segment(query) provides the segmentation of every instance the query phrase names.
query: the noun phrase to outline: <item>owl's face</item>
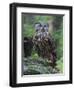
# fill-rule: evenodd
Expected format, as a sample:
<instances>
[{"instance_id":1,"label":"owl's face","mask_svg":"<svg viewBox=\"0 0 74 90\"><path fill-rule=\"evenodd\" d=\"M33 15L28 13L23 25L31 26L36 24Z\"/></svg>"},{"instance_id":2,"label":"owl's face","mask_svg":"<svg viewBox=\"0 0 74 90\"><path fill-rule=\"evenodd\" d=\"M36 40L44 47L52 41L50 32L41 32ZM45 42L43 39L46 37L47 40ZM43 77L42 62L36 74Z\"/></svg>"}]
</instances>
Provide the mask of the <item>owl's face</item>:
<instances>
[{"instance_id":1,"label":"owl's face","mask_svg":"<svg viewBox=\"0 0 74 90\"><path fill-rule=\"evenodd\" d=\"M48 31L49 25L46 23L37 23L35 24L36 36L37 36L39 40L48 36Z\"/></svg>"}]
</instances>

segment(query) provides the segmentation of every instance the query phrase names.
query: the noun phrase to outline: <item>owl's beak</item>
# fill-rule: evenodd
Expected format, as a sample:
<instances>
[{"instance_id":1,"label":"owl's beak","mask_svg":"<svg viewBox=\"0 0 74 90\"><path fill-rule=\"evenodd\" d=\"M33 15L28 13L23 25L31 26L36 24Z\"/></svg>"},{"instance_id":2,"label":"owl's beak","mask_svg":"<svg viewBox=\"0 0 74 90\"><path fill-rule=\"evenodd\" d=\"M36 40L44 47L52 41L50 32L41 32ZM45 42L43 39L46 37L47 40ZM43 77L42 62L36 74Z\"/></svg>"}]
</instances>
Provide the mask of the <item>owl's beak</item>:
<instances>
[{"instance_id":1,"label":"owl's beak","mask_svg":"<svg viewBox=\"0 0 74 90\"><path fill-rule=\"evenodd\" d=\"M45 32L45 31L43 27L41 31L44 32Z\"/></svg>"}]
</instances>

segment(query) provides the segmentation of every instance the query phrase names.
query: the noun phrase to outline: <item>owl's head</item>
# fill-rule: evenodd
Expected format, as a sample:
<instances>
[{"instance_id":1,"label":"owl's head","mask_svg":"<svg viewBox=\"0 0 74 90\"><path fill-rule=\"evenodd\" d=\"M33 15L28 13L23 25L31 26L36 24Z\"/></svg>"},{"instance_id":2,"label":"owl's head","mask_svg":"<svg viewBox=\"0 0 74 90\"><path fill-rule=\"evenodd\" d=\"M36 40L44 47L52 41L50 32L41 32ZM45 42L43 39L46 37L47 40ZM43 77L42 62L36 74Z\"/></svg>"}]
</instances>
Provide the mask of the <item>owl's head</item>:
<instances>
[{"instance_id":1,"label":"owl's head","mask_svg":"<svg viewBox=\"0 0 74 90\"><path fill-rule=\"evenodd\" d=\"M48 32L48 31L49 26L48 23L43 23L37 22L39 23L35 23L35 29L37 33L39 31L44 32Z\"/></svg>"},{"instance_id":2,"label":"owl's head","mask_svg":"<svg viewBox=\"0 0 74 90\"><path fill-rule=\"evenodd\" d=\"M39 22L35 24L35 26L36 36L40 39L44 38L48 36L48 31L49 27L48 23L41 23Z\"/></svg>"}]
</instances>

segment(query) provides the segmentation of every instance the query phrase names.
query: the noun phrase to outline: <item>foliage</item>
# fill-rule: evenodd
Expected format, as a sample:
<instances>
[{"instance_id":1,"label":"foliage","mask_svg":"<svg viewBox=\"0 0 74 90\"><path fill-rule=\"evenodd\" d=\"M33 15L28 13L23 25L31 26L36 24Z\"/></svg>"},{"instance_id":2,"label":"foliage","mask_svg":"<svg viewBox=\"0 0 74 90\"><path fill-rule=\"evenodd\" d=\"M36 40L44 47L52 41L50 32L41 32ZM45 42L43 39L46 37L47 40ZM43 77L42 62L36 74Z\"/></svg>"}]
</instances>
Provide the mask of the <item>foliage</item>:
<instances>
[{"instance_id":1,"label":"foliage","mask_svg":"<svg viewBox=\"0 0 74 90\"><path fill-rule=\"evenodd\" d=\"M24 67L24 72L23 73L24 73L24 75L32 75L33 74L34 75L34 74L53 74L53 73L58 73L58 70L57 69L53 69L52 66L51 67L49 61L46 59L43 60L40 56L39 58L36 57L35 59L34 57L28 57L28 58L25 58L23 59L24 65L23 67ZM25 66L25 67L24 66ZM26 68L26 69L25 69Z\"/></svg>"}]
</instances>

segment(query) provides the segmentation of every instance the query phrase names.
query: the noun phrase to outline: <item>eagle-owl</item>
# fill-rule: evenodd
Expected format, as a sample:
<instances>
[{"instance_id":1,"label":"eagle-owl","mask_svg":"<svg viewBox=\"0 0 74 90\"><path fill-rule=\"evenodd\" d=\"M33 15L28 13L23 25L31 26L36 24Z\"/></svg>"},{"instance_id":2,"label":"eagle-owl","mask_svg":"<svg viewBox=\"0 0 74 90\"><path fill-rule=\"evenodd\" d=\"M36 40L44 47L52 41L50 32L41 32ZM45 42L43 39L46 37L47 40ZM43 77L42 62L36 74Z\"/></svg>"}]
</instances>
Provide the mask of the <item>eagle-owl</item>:
<instances>
[{"instance_id":1,"label":"eagle-owl","mask_svg":"<svg viewBox=\"0 0 74 90\"><path fill-rule=\"evenodd\" d=\"M41 22L35 24L35 34L33 38L33 42L36 50L37 50L39 56L43 58L47 58L49 61L50 59L50 61L54 67L56 60L56 53L55 48L56 50L55 45L55 43L52 37L49 33L48 31L49 29L49 24L45 23L39 23Z\"/></svg>"}]
</instances>

